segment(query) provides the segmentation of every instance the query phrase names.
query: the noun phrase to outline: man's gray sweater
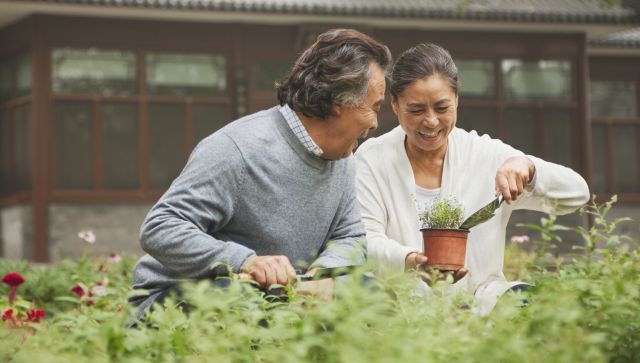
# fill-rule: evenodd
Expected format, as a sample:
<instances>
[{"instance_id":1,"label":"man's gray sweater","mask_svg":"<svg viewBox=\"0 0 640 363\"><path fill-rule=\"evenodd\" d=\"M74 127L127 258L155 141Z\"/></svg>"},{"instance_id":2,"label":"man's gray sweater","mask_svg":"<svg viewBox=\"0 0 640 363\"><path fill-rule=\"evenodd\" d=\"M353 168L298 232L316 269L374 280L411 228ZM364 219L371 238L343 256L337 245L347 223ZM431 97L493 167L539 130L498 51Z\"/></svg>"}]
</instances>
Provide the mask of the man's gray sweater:
<instances>
[{"instance_id":1,"label":"man's gray sweater","mask_svg":"<svg viewBox=\"0 0 640 363\"><path fill-rule=\"evenodd\" d=\"M357 205L355 190L355 170L353 157L335 161L327 161L313 155L302 145L276 107L248 116L231 123L205 139L194 149L185 168L148 214L141 228L140 243L147 254L140 259L134 271L134 289L146 289L151 294L147 297L135 299L131 302L146 309L159 294L182 280L213 278L216 272L210 268L217 263L227 264L237 273L248 257L255 255L286 255L297 270L311 267L336 267L364 263L366 256L365 232Z\"/></svg>"}]
</instances>

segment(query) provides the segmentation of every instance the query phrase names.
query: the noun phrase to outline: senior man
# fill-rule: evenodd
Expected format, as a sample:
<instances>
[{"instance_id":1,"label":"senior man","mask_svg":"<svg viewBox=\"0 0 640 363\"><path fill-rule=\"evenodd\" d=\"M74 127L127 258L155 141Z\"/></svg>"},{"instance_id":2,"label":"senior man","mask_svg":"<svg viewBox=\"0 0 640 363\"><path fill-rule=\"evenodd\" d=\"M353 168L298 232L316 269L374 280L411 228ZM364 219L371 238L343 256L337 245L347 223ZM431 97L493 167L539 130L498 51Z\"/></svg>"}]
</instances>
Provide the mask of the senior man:
<instances>
[{"instance_id":1,"label":"senior man","mask_svg":"<svg viewBox=\"0 0 640 363\"><path fill-rule=\"evenodd\" d=\"M214 279L222 272L213 265L227 264L234 273L242 272L264 287L274 284L285 285L295 280L296 271L312 275L317 268L338 267L364 263L366 258L365 232L357 205L355 186L355 167L352 152L360 139L377 126L377 115L384 100L385 76L392 60L388 48L365 34L350 29L334 29L319 35L316 42L303 52L290 71L276 86L279 105L236 120L203 140L193 151L185 168L149 213L141 228L140 244L147 254L140 259L134 271L134 289L148 290L148 295L132 299L131 303L144 310L156 301L160 301L182 280Z\"/></svg>"}]
</instances>

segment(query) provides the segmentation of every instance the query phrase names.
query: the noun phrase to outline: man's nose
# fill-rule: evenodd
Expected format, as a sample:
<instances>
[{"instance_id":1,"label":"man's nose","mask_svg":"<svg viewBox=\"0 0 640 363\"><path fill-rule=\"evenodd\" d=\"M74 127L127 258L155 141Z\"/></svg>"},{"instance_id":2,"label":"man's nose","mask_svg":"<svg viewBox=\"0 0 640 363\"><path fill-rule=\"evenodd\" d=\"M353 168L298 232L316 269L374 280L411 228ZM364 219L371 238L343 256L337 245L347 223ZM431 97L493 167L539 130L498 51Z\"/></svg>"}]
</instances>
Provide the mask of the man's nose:
<instances>
[{"instance_id":1,"label":"man's nose","mask_svg":"<svg viewBox=\"0 0 640 363\"><path fill-rule=\"evenodd\" d=\"M372 130L373 130L377 129L378 125L378 121L377 117L375 117L369 129Z\"/></svg>"}]
</instances>

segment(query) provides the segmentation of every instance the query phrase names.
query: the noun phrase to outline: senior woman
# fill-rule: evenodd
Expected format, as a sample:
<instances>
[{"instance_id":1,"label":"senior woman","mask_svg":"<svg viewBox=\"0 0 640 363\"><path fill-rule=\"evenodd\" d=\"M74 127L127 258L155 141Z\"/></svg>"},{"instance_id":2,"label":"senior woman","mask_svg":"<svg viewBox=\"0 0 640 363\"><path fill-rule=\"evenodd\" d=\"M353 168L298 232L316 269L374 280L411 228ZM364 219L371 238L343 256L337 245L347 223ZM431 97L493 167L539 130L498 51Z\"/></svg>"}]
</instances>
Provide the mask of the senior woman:
<instances>
[{"instance_id":1,"label":"senior woman","mask_svg":"<svg viewBox=\"0 0 640 363\"><path fill-rule=\"evenodd\" d=\"M568 213L584 205L589 200L589 192L585 180L571 169L523 153L497 139L456 128L458 97L458 78L457 69L449 53L439 46L432 44L421 44L406 51L397 59L392 72L390 88L392 106L400 125L382 136L368 140L356 151L358 199L367 234L369 256L382 274L397 273L421 266L429 257L422 254L422 238L418 219L419 207L438 197L453 196L462 204L467 216L486 204L499 194L503 195L505 202L492 219L473 228L468 238L465 269L456 272L456 278L462 278L453 286L474 295L481 314L490 311L501 294L523 283L518 281L508 282L502 272L506 229L511 213L517 209L527 209L560 214Z\"/></svg>"}]
</instances>

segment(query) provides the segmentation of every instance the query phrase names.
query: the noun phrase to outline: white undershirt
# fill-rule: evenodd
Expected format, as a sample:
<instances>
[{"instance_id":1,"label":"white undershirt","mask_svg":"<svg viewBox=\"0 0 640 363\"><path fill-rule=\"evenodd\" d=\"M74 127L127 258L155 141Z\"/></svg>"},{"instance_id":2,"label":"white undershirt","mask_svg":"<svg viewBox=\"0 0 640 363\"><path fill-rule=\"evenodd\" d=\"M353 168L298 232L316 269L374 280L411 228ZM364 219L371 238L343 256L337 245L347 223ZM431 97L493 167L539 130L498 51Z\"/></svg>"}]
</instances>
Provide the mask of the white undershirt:
<instances>
[{"instance_id":1,"label":"white undershirt","mask_svg":"<svg viewBox=\"0 0 640 363\"><path fill-rule=\"evenodd\" d=\"M432 202L435 198L439 197L441 188L429 189L421 187L422 186L415 185L416 204L417 210L419 214L425 210Z\"/></svg>"}]
</instances>

